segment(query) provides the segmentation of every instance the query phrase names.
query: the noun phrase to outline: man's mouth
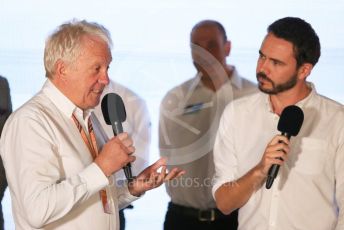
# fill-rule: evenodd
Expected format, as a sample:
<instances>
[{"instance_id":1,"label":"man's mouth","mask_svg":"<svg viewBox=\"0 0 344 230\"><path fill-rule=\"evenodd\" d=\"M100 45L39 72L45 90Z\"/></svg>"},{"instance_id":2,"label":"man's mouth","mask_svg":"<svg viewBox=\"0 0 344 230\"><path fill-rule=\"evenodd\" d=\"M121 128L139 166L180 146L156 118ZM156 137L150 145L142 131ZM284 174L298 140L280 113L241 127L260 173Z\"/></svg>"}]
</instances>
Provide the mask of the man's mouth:
<instances>
[{"instance_id":1,"label":"man's mouth","mask_svg":"<svg viewBox=\"0 0 344 230\"><path fill-rule=\"evenodd\" d=\"M268 83L272 83L272 82L267 76L262 74L258 74L257 77L258 82L262 84L265 83L270 82Z\"/></svg>"}]
</instances>

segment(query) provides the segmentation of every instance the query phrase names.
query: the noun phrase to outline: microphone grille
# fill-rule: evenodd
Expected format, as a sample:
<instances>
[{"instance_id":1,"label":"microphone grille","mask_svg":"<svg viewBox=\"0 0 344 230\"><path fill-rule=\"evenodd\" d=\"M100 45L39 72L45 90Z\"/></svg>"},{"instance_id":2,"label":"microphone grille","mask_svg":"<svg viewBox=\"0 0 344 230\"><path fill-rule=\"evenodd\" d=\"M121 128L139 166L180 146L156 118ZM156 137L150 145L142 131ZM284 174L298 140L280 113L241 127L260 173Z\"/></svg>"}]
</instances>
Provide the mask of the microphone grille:
<instances>
[{"instance_id":1,"label":"microphone grille","mask_svg":"<svg viewBox=\"0 0 344 230\"><path fill-rule=\"evenodd\" d=\"M304 119L304 115L302 109L297 106L293 105L289 105L291 106L288 106L283 110L279 120L278 126L277 128L280 132L289 134L291 136L296 136L299 132L301 128Z\"/></svg>"},{"instance_id":2,"label":"microphone grille","mask_svg":"<svg viewBox=\"0 0 344 230\"><path fill-rule=\"evenodd\" d=\"M101 107L103 115L105 121L107 125L112 125L112 123L116 121L119 122L124 122L126 119L126 113L124 104L122 99L118 94L112 93L107 93L103 98L101 103Z\"/></svg>"}]
</instances>

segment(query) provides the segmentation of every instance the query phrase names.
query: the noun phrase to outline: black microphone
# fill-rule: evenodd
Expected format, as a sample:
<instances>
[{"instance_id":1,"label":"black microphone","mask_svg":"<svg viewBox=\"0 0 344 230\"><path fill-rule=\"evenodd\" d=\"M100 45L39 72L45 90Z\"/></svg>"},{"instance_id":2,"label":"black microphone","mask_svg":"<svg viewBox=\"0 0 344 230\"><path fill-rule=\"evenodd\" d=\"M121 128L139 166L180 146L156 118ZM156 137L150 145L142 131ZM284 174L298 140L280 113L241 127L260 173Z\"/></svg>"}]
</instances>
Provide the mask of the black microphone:
<instances>
[{"instance_id":1,"label":"black microphone","mask_svg":"<svg viewBox=\"0 0 344 230\"><path fill-rule=\"evenodd\" d=\"M103 98L101 103L101 107L104 119L106 123L107 124L112 126L113 132L115 136L123 132L123 128L122 124L126 119L126 112L124 104L122 99L118 94L112 93L107 93ZM129 162L127 165L123 167L124 172L127 179L129 181L133 180L133 178L131 169L131 165Z\"/></svg>"},{"instance_id":2,"label":"black microphone","mask_svg":"<svg viewBox=\"0 0 344 230\"><path fill-rule=\"evenodd\" d=\"M304 119L304 115L302 110L297 106L293 105L292 105L285 107L281 114L277 128L281 133L281 135L286 136L289 140L291 136L296 136L299 132L301 128ZM266 183L266 188L269 189L271 188L272 184L278 173L280 165L274 164L269 168L268 175Z\"/></svg>"}]
</instances>

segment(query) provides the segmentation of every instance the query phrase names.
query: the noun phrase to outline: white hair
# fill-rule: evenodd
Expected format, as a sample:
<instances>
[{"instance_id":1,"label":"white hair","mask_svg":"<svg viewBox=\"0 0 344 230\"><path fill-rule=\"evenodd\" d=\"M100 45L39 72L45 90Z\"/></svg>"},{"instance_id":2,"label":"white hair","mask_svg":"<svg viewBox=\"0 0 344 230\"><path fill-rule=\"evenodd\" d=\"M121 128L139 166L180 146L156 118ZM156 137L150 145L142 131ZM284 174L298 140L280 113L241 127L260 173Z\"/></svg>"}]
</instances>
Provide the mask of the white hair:
<instances>
[{"instance_id":1,"label":"white hair","mask_svg":"<svg viewBox=\"0 0 344 230\"><path fill-rule=\"evenodd\" d=\"M112 44L110 33L105 27L97 23L93 22L88 22L84 20L80 21L75 19L71 21L61 25L47 38L45 46L44 55L44 64L46 73L46 77L51 77L54 73L54 67L57 61L60 60L71 63L74 62L80 53L80 49L81 39L85 36L89 35L98 37L108 44L108 47L111 48Z\"/></svg>"}]
</instances>

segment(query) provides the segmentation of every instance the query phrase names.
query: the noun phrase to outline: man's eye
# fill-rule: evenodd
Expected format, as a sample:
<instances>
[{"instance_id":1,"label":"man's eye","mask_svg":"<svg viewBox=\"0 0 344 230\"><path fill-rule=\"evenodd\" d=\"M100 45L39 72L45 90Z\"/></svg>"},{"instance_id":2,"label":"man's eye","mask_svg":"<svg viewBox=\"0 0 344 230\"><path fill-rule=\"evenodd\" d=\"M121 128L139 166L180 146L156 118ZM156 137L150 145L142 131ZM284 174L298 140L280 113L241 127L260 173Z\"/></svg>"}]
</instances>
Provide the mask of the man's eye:
<instances>
[{"instance_id":1,"label":"man's eye","mask_svg":"<svg viewBox=\"0 0 344 230\"><path fill-rule=\"evenodd\" d=\"M273 65L279 65L281 63L278 61L273 60L273 62L272 60Z\"/></svg>"}]
</instances>

